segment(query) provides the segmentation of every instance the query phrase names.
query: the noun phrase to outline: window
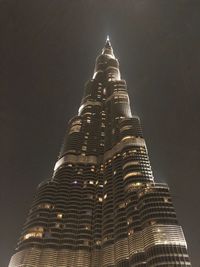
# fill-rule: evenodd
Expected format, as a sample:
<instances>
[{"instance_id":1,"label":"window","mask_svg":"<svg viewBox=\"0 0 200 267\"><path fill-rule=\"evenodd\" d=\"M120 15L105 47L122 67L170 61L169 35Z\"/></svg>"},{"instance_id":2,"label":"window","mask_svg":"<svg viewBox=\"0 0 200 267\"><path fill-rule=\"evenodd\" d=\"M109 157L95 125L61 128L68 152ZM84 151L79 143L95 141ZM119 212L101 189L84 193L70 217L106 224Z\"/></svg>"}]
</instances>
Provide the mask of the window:
<instances>
[{"instance_id":1,"label":"window","mask_svg":"<svg viewBox=\"0 0 200 267\"><path fill-rule=\"evenodd\" d=\"M129 219L128 217L127 223L128 225L132 223L133 221L132 217L130 217Z\"/></svg>"},{"instance_id":2,"label":"window","mask_svg":"<svg viewBox=\"0 0 200 267\"><path fill-rule=\"evenodd\" d=\"M79 169L77 173L78 174L83 174L83 169Z\"/></svg>"},{"instance_id":3,"label":"window","mask_svg":"<svg viewBox=\"0 0 200 267\"><path fill-rule=\"evenodd\" d=\"M63 225L59 223L56 223L55 226L55 228L63 228Z\"/></svg>"},{"instance_id":4,"label":"window","mask_svg":"<svg viewBox=\"0 0 200 267\"><path fill-rule=\"evenodd\" d=\"M40 204L39 203L38 208L47 209L53 209L54 207L54 205L47 203L42 203L44 204Z\"/></svg>"},{"instance_id":5,"label":"window","mask_svg":"<svg viewBox=\"0 0 200 267\"><path fill-rule=\"evenodd\" d=\"M120 203L118 207L121 209L121 208L125 208L126 206L127 205L123 202L121 203Z\"/></svg>"},{"instance_id":6,"label":"window","mask_svg":"<svg viewBox=\"0 0 200 267\"><path fill-rule=\"evenodd\" d=\"M43 237L44 229L43 227L35 227L31 229L30 229L28 233L25 235L24 235L23 239L25 240L30 238L32 237L37 238L41 238Z\"/></svg>"},{"instance_id":7,"label":"window","mask_svg":"<svg viewBox=\"0 0 200 267\"><path fill-rule=\"evenodd\" d=\"M62 219L63 218L63 214L62 213L58 213L57 216L58 219Z\"/></svg>"},{"instance_id":8,"label":"window","mask_svg":"<svg viewBox=\"0 0 200 267\"><path fill-rule=\"evenodd\" d=\"M126 191L130 192L135 190L142 185L142 184L138 182L136 183L132 183L127 185L125 189Z\"/></svg>"},{"instance_id":9,"label":"window","mask_svg":"<svg viewBox=\"0 0 200 267\"><path fill-rule=\"evenodd\" d=\"M86 146L82 146L82 150L85 151L87 150L87 147Z\"/></svg>"},{"instance_id":10,"label":"window","mask_svg":"<svg viewBox=\"0 0 200 267\"><path fill-rule=\"evenodd\" d=\"M122 140L122 141L126 141L131 139L135 139L135 137L133 136L125 136L127 137L123 137Z\"/></svg>"},{"instance_id":11,"label":"window","mask_svg":"<svg viewBox=\"0 0 200 267\"><path fill-rule=\"evenodd\" d=\"M134 232L132 228L128 233L129 236L133 234Z\"/></svg>"},{"instance_id":12,"label":"window","mask_svg":"<svg viewBox=\"0 0 200 267\"><path fill-rule=\"evenodd\" d=\"M28 234L27 233L24 237L24 240L28 239L32 237L38 238L42 238L43 236L43 234L41 233L33 232Z\"/></svg>"},{"instance_id":13,"label":"window","mask_svg":"<svg viewBox=\"0 0 200 267\"><path fill-rule=\"evenodd\" d=\"M86 209L85 214L91 216L92 214L92 210L87 210Z\"/></svg>"},{"instance_id":14,"label":"window","mask_svg":"<svg viewBox=\"0 0 200 267\"><path fill-rule=\"evenodd\" d=\"M87 195L88 199L93 199L93 195L91 194L89 194Z\"/></svg>"},{"instance_id":15,"label":"window","mask_svg":"<svg viewBox=\"0 0 200 267\"><path fill-rule=\"evenodd\" d=\"M125 180L130 177L135 176L142 176L142 173L140 172L132 172L127 174L122 178ZM140 184L141 183L137 184L140 185Z\"/></svg>"},{"instance_id":16,"label":"window","mask_svg":"<svg viewBox=\"0 0 200 267\"><path fill-rule=\"evenodd\" d=\"M81 128L81 125L75 125L73 126L72 126L69 132L69 134L71 134L75 132L80 132Z\"/></svg>"},{"instance_id":17,"label":"window","mask_svg":"<svg viewBox=\"0 0 200 267\"><path fill-rule=\"evenodd\" d=\"M164 202L167 203L169 202L169 198L165 197L164 198Z\"/></svg>"},{"instance_id":18,"label":"window","mask_svg":"<svg viewBox=\"0 0 200 267\"><path fill-rule=\"evenodd\" d=\"M85 240L84 241L84 245L88 246L89 245L89 241Z\"/></svg>"},{"instance_id":19,"label":"window","mask_svg":"<svg viewBox=\"0 0 200 267\"><path fill-rule=\"evenodd\" d=\"M136 166L140 164L138 161L132 161L128 162L124 164L123 169L125 169L127 167L132 166Z\"/></svg>"},{"instance_id":20,"label":"window","mask_svg":"<svg viewBox=\"0 0 200 267\"><path fill-rule=\"evenodd\" d=\"M85 230L91 230L91 226L92 225L88 224L84 226Z\"/></svg>"}]
</instances>

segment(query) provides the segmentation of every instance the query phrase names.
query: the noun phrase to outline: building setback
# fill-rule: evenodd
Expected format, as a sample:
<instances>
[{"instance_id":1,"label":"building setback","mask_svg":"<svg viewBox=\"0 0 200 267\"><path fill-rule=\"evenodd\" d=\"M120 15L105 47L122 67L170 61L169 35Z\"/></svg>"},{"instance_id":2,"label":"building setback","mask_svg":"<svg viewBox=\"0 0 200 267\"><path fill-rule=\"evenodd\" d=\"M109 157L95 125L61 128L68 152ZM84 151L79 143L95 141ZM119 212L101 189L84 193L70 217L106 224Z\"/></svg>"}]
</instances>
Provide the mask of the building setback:
<instances>
[{"instance_id":1,"label":"building setback","mask_svg":"<svg viewBox=\"0 0 200 267\"><path fill-rule=\"evenodd\" d=\"M110 42L108 38L101 54L97 57L95 66L94 75L85 85L84 94L78 114L69 121L67 131L55 169L52 177L39 185L31 207L15 252L11 259L9 267L124 267L191 266L188 255L186 243L182 229L177 220L168 186L154 181L145 141L143 136L139 117L131 113L128 93L125 80L121 79L118 60L114 56Z\"/></svg>"}]
</instances>

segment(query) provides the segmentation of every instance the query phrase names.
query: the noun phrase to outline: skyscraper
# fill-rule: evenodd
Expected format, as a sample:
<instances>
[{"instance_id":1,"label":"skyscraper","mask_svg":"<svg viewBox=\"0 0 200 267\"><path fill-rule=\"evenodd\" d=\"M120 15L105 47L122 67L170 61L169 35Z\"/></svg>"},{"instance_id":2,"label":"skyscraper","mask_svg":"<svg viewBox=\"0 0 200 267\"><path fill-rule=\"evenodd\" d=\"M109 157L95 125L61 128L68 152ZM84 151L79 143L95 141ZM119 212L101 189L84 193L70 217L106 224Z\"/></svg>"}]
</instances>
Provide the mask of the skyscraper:
<instances>
[{"instance_id":1,"label":"skyscraper","mask_svg":"<svg viewBox=\"0 0 200 267\"><path fill-rule=\"evenodd\" d=\"M151 169L147 148L143 136L139 117L131 113L128 93L125 80L121 79L118 61L115 57L110 42L108 38L101 55L97 56L93 78L86 83L80 108L78 114L69 121L68 127L58 160L55 165L53 176L39 185L15 252L8 267L136 267L173 266L191 266L188 255L186 243L182 229L177 220L167 184L155 183Z\"/></svg>"}]
</instances>

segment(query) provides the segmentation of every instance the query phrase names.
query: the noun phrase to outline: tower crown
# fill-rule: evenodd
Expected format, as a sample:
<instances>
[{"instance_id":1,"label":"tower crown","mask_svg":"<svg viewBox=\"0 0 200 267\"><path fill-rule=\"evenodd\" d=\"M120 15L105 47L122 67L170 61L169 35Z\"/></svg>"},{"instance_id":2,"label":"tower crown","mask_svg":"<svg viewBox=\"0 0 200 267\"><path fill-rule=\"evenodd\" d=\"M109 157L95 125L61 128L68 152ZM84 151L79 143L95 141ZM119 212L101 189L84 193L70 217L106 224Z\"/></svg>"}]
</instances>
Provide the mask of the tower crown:
<instances>
[{"instance_id":1,"label":"tower crown","mask_svg":"<svg viewBox=\"0 0 200 267\"><path fill-rule=\"evenodd\" d=\"M111 74L112 74L112 78L116 80L120 80L121 79L119 67L119 63L115 56L113 52L113 49L110 40L109 36L107 36L106 42L102 50L102 53L97 57L95 66L93 78L94 78L98 75L96 74L100 74L104 73L105 77L106 76L108 77L105 79L109 79Z\"/></svg>"},{"instance_id":2,"label":"tower crown","mask_svg":"<svg viewBox=\"0 0 200 267\"><path fill-rule=\"evenodd\" d=\"M106 42L104 47L102 51L102 55L105 55L110 57L115 58L114 53L113 55L113 50L110 40L109 36L107 36Z\"/></svg>"}]
</instances>

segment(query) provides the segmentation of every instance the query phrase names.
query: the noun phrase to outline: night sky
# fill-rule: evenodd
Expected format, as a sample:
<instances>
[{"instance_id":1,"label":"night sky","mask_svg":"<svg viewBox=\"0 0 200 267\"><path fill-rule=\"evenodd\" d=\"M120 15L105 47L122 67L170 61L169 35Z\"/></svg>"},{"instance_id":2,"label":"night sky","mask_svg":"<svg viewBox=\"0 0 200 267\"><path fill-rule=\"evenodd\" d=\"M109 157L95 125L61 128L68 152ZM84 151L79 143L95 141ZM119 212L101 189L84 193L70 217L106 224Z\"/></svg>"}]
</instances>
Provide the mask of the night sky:
<instances>
[{"instance_id":1,"label":"night sky","mask_svg":"<svg viewBox=\"0 0 200 267\"><path fill-rule=\"evenodd\" d=\"M0 0L0 83L1 101L0 117L1 121L0 142L0 163L1 167L0 202L1 206L0 267L6 267L13 252L37 185L43 180L50 177L62 143L68 120L76 114L82 97L84 84L92 75L96 57L100 52L109 33L116 57L120 60L122 78L126 79L132 108L141 118L154 174L156 181L167 182L170 186L179 221L184 230L193 267L200 267L200 169L200 73L200 1L185 0L46 0Z\"/></svg>"}]
</instances>

